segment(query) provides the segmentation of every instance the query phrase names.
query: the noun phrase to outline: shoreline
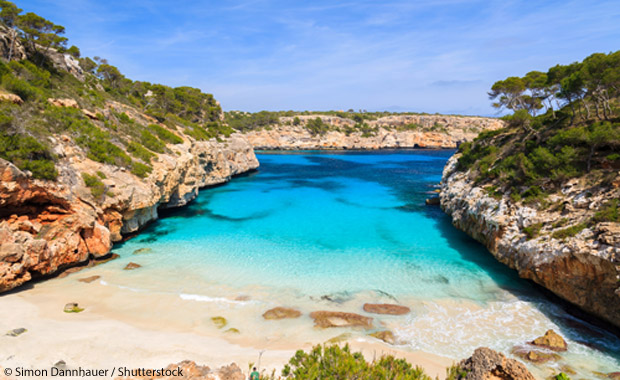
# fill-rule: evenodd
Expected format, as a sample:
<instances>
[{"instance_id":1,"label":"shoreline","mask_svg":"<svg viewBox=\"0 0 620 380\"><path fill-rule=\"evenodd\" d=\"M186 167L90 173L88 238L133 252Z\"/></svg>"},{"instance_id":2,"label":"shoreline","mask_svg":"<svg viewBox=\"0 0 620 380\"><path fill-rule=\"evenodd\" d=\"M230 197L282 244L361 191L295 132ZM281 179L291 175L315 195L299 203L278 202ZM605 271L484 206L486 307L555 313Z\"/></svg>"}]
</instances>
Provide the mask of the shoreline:
<instances>
[{"instance_id":1,"label":"shoreline","mask_svg":"<svg viewBox=\"0 0 620 380\"><path fill-rule=\"evenodd\" d=\"M40 368L50 367L61 360L66 362L68 368L103 368L123 365L131 368L146 367L159 368L185 360L190 360L214 368L236 363L244 372L248 363L256 363L262 351L261 368L279 372L298 349L308 350L318 342L299 343L277 341L259 347L245 337L226 338L199 328L189 329L159 322L156 317L151 320L152 326L138 319L129 321L108 312L100 302L74 300L87 309L83 313L63 313L62 306L70 300L62 289L48 289L37 284L28 292L0 295L0 302L5 310L12 310L0 323L0 329L7 331L18 328L24 328L28 331L16 337L0 336L0 346L7 348L0 359L0 366L7 368L11 367ZM456 360L420 351L408 351L373 340L353 337L347 341L353 351L361 351L368 361L383 354L387 354L406 359L413 364L421 366L432 377L445 375L445 369ZM103 293L116 293L114 288L101 286ZM69 277L76 280L80 277L74 274ZM344 332L348 329L333 329L334 334L338 330ZM91 285L83 284L91 290Z\"/></svg>"}]
</instances>

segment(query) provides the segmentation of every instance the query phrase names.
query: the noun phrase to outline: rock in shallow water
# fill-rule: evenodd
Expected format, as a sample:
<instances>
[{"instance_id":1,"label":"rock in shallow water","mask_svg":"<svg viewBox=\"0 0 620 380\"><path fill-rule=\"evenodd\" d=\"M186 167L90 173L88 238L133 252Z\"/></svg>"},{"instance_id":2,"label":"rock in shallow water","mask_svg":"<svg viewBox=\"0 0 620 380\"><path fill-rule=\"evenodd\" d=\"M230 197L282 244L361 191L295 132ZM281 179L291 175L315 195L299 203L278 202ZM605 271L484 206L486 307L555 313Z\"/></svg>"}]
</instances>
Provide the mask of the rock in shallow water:
<instances>
[{"instance_id":1,"label":"rock in shallow water","mask_svg":"<svg viewBox=\"0 0 620 380\"><path fill-rule=\"evenodd\" d=\"M102 276L96 275L88 277L79 279L77 280L84 283L90 283L100 278Z\"/></svg>"},{"instance_id":2,"label":"rock in shallow water","mask_svg":"<svg viewBox=\"0 0 620 380\"><path fill-rule=\"evenodd\" d=\"M385 342L392 345L395 344L395 339L394 334L390 331L386 330L384 331L380 331L370 334L369 335Z\"/></svg>"},{"instance_id":3,"label":"rock in shallow water","mask_svg":"<svg viewBox=\"0 0 620 380\"><path fill-rule=\"evenodd\" d=\"M567 350L567 344L565 340L553 330L551 329L546 332L544 336L536 338L535 340L530 343L533 345L546 348L555 351L559 351L559 352Z\"/></svg>"},{"instance_id":4,"label":"rock in shallow water","mask_svg":"<svg viewBox=\"0 0 620 380\"><path fill-rule=\"evenodd\" d=\"M381 314L398 315L402 315L406 314L410 312L410 308L405 306L392 304L374 304L366 303L363 307L364 311L370 313Z\"/></svg>"},{"instance_id":5,"label":"rock in shallow water","mask_svg":"<svg viewBox=\"0 0 620 380\"><path fill-rule=\"evenodd\" d=\"M310 313L310 317L314 319L315 327L325 328L338 327L356 327L371 328L373 318L363 316L358 314L352 313L329 311L318 311Z\"/></svg>"},{"instance_id":6,"label":"rock in shallow water","mask_svg":"<svg viewBox=\"0 0 620 380\"><path fill-rule=\"evenodd\" d=\"M124 268L124 270L133 270L141 267L142 266L138 264L133 262L129 262Z\"/></svg>"},{"instance_id":7,"label":"rock in shallow water","mask_svg":"<svg viewBox=\"0 0 620 380\"><path fill-rule=\"evenodd\" d=\"M267 311L262 315L264 319L269 320L277 320L289 318L297 318L301 316L301 312L295 309L282 307L277 307Z\"/></svg>"}]
</instances>

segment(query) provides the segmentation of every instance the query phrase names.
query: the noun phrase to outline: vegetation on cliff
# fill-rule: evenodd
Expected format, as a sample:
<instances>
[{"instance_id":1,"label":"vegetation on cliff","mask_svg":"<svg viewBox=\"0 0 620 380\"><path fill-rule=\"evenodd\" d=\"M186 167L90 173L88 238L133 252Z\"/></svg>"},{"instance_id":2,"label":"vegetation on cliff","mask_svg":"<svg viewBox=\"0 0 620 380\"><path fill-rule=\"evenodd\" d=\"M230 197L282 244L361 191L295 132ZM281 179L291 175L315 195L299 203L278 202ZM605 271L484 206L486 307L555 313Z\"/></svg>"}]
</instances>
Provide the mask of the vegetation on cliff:
<instances>
[{"instance_id":1,"label":"vegetation on cliff","mask_svg":"<svg viewBox=\"0 0 620 380\"><path fill-rule=\"evenodd\" d=\"M583 178L591 189L609 188L616 179L620 164L620 111L618 99L620 95L620 51L609 54L594 54L579 62L551 67L546 73L535 71L528 73L523 78L511 77L494 84L488 96L496 101L494 106L515 111L504 118L508 123L504 129L481 133L477 139L471 143L462 144L459 150L458 171L470 170L478 184L485 186L490 195L500 198L507 193L513 201L535 204L543 208L556 208L564 205L549 202L549 195L559 191L570 179ZM590 224L607 221L618 221L618 199L612 199L602 205L594 217L580 225L569 226L555 234L556 238L572 236ZM530 226L526 232L531 238L536 236L541 226ZM558 222L557 228L563 226Z\"/></svg>"},{"instance_id":2,"label":"vegetation on cliff","mask_svg":"<svg viewBox=\"0 0 620 380\"><path fill-rule=\"evenodd\" d=\"M79 49L74 46L67 48L67 39L63 36L64 28L31 12L25 13L10 1L0 1L0 33L10 41L8 49L3 49L0 61L0 92L5 94L0 102L0 157L15 163L19 168L30 171L35 178L53 180L59 174L55 166L58 157L53 153L51 136L55 134L67 135L86 151L89 159L126 168L142 178L152 170L150 160L158 153L167 152L166 145L183 143L182 134L197 140L204 140L232 133L231 129L220 122L221 108L212 95L190 87L171 87L128 79L106 60L98 57L81 59ZM152 122L136 121L131 114L132 109L151 117ZM54 104L53 99L76 101L71 103ZM9 94L15 94L20 98L11 98ZM111 107L116 102L119 106ZM68 72L66 67L74 71Z\"/></svg>"}]
</instances>

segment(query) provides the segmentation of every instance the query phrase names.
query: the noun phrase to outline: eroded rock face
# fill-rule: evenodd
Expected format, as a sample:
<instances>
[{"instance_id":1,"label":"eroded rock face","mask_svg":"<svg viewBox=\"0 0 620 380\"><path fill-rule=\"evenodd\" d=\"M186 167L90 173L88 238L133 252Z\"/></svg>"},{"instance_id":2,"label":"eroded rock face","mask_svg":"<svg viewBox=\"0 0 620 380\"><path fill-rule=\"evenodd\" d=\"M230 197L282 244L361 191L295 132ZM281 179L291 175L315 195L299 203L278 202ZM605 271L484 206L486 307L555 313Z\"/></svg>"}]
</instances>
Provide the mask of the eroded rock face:
<instances>
[{"instance_id":1,"label":"eroded rock face","mask_svg":"<svg viewBox=\"0 0 620 380\"><path fill-rule=\"evenodd\" d=\"M559 209L539 209L512 201L507 194L498 199L491 196L464 172L457 171L456 166L459 154L450 159L444 169L440 197L442 209L452 217L452 223L486 246L499 261L518 271L520 277L532 280L550 290L558 296L620 328L620 242L615 233L620 227L617 223L599 223L585 228L574 236L561 239L552 237L553 231L582 223L592 218L599 205L608 200L620 198L620 186L610 186L606 188L589 189L587 184L577 179L568 181L560 193L549 197L551 202L564 205ZM538 224L542 226L538 236L529 239L524 228ZM557 226L560 219L564 226Z\"/></svg>"},{"instance_id":2,"label":"eroded rock face","mask_svg":"<svg viewBox=\"0 0 620 380\"><path fill-rule=\"evenodd\" d=\"M52 137L54 151L59 158L57 165L59 173L57 181L35 180L9 162L0 159L0 292L15 288L34 278L53 274L68 267L107 255L113 243L122 239L123 234L135 232L158 217L158 209L184 206L195 198L200 188L225 182L234 176L258 168L258 162L250 144L238 133L222 141L195 141L184 136L184 144L169 145L170 154L161 154L152 162L153 170L147 178L142 179L121 168L89 160L81 149L66 135ZM100 172L105 174L104 184L109 194L95 199L80 177L83 172L92 174ZM139 117L134 109L134 116Z\"/></svg>"},{"instance_id":3,"label":"eroded rock face","mask_svg":"<svg viewBox=\"0 0 620 380\"><path fill-rule=\"evenodd\" d=\"M272 126L270 130L265 129L247 132L245 136L256 149L304 150L315 149L371 149L394 148L455 148L460 142L469 141L476 137L480 131L497 129L503 127L503 121L489 118L434 115L393 115L380 118L376 120L367 121L369 127L378 129L373 136L363 136L361 131L348 134L338 131L330 131L322 135L313 135L303 126L310 120L319 117L325 123L337 127L351 127L356 123L352 119L323 115L298 115L301 124L297 126L292 125L293 117L280 117L281 126ZM418 129L404 130L404 126L414 124L419 125Z\"/></svg>"},{"instance_id":4,"label":"eroded rock face","mask_svg":"<svg viewBox=\"0 0 620 380\"><path fill-rule=\"evenodd\" d=\"M372 318L353 313L330 311L318 311L310 313L310 317L314 319L315 327L325 328L338 327L357 327L370 328L372 325Z\"/></svg>"},{"instance_id":5,"label":"eroded rock face","mask_svg":"<svg viewBox=\"0 0 620 380\"><path fill-rule=\"evenodd\" d=\"M460 362L458 365L462 371L460 372L466 376L458 376L457 379L462 380L535 380L534 376L530 373L524 365L516 360L507 358L502 354L487 348L483 347L475 350L471 357Z\"/></svg>"}]
</instances>

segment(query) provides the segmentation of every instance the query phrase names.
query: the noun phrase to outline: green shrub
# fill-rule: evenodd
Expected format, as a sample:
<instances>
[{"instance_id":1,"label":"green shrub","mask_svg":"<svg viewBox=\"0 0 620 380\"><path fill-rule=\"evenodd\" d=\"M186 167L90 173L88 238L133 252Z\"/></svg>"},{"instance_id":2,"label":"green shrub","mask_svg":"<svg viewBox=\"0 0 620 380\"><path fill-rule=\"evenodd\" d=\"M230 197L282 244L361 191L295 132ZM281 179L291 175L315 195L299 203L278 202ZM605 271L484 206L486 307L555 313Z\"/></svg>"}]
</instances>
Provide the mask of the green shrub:
<instances>
[{"instance_id":1,"label":"green shrub","mask_svg":"<svg viewBox=\"0 0 620 380\"><path fill-rule=\"evenodd\" d=\"M599 210L594 214L593 221L597 223L602 222L613 222L620 223L620 212L619 207L620 203L620 199L612 199L603 204Z\"/></svg>"},{"instance_id":2,"label":"green shrub","mask_svg":"<svg viewBox=\"0 0 620 380\"><path fill-rule=\"evenodd\" d=\"M543 224L541 223L537 223L531 225L527 227L524 227L523 230L526 235L528 240L534 239L534 238L538 237L543 226Z\"/></svg>"},{"instance_id":3,"label":"green shrub","mask_svg":"<svg viewBox=\"0 0 620 380\"><path fill-rule=\"evenodd\" d=\"M139 144L135 142L131 141L128 146L128 150L134 157L138 158L144 162L148 164L155 155L150 151Z\"/></svg>"},{"instance_id":4,"label":"green shrub","mask_svg":"<svg viewBox=\"0 0 620 380\"><path fill-rule=\"evenodd\" d=\"M152 134L147 130L141 130L140 141L146 148L158 153L163 153L165 150L165 145L160 141Z\"/></svg>"},{"instance_id":5,"label":"green shrub","mask_svg":"<svg viewBox=\"0 0 620 380\"><path fill-rule=\"evenodd\" d=\"M554 380L570 380L570 377L564 373L562 372L554 376Z\"/></svg>"},{"instance_id":6,"label":"green shrub","mask_svg":"<svg viewBox=\"0 0 620 380\"><path fill-rule=\"evenodd\" d=\"M155 124L151 124L147 127L156 134L160 139L169 143L176 144L183 143L183 140L178 136L172 132L165 128L159 125Z\"/></svg>"},{"instance_id":7,"label":"green shrub","mask_svg":"<svg viewBox=\"0 0 620 380\"><path fill-rule=\"evenodd\" d=\"M30 171L33 177L39 179L53 180L57 178L58 173L55 167L54 156L46 146L35 138L31 136L16 134L10 135L0 131L0 157L9 161L21 169Z\"/></svg>"},{"instance_id":8,"label":"green shrub","mask_svg":"<svg viewBox=\"0 0 620 380\"><path fill-rule=\"evenodd\" d=\"M37 97L39 93L37 89L26 81L20 79L9 74L2 75L2 85L9 91L17 95L25 101L33 100Z\"/></svg>"},{"instance_id":9,"label":"green shrub","mask_svg":"<svg viewBox=\"0 0 620 380\"><path fill-rule=\"evenodd\" d=\"M131 172L135 175L141 178L143 178L147 177L152 170L152 167L146 165L139 162L134 161L131 165Z\"/></svg>"},{"instance_id":10,"label":"green shrub","mask_svg":"<svg viewBox=\"0 0 620 380\"><path fill-rule=\"evenodd\" d=\"M106 179L107 178L105 174L103 172L99 171L96 172L96 173L98 177L102 179Z\"/></svg>"},{"instance_id":11,"label":"green shrub","mask_svg":"<svg viewBox=\"0 0 620 380\"><path fill-rule=\"evenodd\" d=\"M559 240L575 236L585 228L587 227L587 223L579 223L581 224L574 225L565 229L553 232L552 237Z\"/></svg>"},{"instance_id":12,"label":"green shrub","mask_svg":"<svg viewBox=\"0 0 620 380\"><path fill-rule=\"evenodd\" d=\"M97 176L91 175L87 173L82 173L82 177L86 186L90 188L91 194L96 198L100 198L104 194L105 190L105 186L101 180Z\"/></svg>"},{"instance_id":13,"label":"green shrub","mask_svg":"<svg viewBox=\"0 0 620 380\"><path fill-rule=\"evenodd\" d=\"M308 121L306 125L306 129L313 135L321 135L327 132L328 128L327 124L324 123L320 117L316 117L315 119L312 119Z\"/></svg>"},{"instance_id":14,"label":"green shrub","mask_svg":"<svg viewBox=\"0 0 620 380\"><path fill-rule=\"evenodd\" d=\"M282 371L282 375L288 378L298 380L333 379L349 380L358 379L388 379L411 380L432 380L420 367L414 367L404 359L397 359L392 356L383 356L369 364L360 352L351 353L347 344L342 348L336 345L330 346L319 346L314 347L311 351L307 353L301 350L297 351Z\"/></svg>"}]
</instances>

